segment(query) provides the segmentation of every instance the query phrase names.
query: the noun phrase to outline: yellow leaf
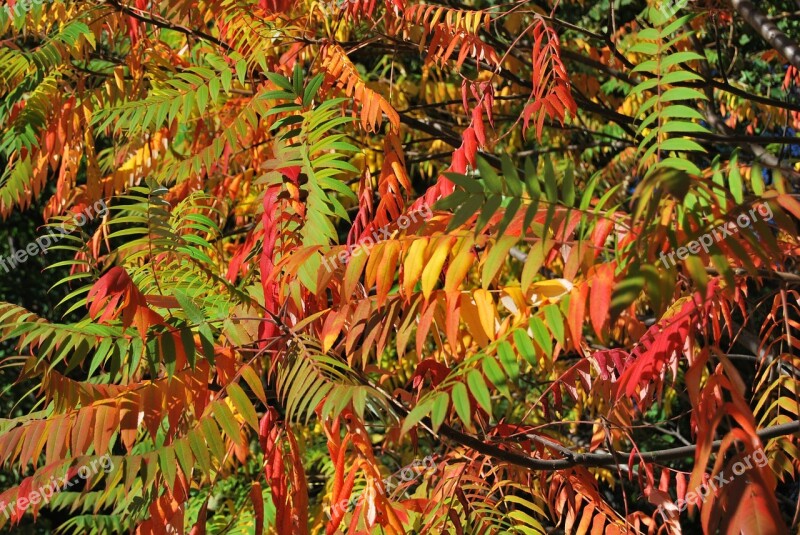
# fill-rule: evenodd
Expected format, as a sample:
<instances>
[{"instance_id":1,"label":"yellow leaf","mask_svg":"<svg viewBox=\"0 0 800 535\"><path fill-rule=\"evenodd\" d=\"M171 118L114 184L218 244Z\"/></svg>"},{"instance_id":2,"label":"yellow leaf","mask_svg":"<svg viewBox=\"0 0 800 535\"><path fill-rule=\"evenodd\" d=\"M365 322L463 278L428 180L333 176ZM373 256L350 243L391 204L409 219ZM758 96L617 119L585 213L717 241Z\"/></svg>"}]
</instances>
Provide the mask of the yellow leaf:
<instances>
[{"instance_id":1,"label":"yellow leaf","mask_svg":"<svg viewBox=\"0 0 800 535\"><path fill-rule=\"evenodd\" d=\"M482 289L474 290L473 296L478 312L480 322L483 328L490 340L495 340L495 320L496 312L494 302L490 292Z\"/></svg>"},{"instance_id":2,"label":"yellow leaf","mask_svg":"<svg viewBox=\"0 0 800 535\"><path fill-rule=\"evenodd\" d=\"M451 263L447 271L444 288L447 293L457 290L460 284L466 277L470 269L475 261L475 257L472 251L474 240L471 236L462 240L460 249Z\"/></svg>"},{"instance_id":3,"label":"yellow leaf","mask_svg":"<svg viewBox=\"0 0 800 535\"><path fill-rule=\"evenodd\" d=\"M472 336L475 342L482 347L487 345L490 341L488 334L486 333L480 320L478 309L475 302L469 294L462 294L460 304L461 316L467 326L467 330ZM465 341L465 346L468 345Z\"/></svg>"},{"instance_id":4,"label":"yellow leaf","mask_svg":"<svg viewBox=\"0 0 800 535\"><path fill-rule=\"evenodd\" d=\"M359 280L366 265L369 257L359 248L354 250L359 253L351 255L348 260L343 283L343 292L344 296L348 297L353 295L358 285ZM335 262L338 262L338 257L333 257L336 258Z\"/></svg>"},{"instance_id":5,"label":"yellow leaf","mask_svg":"<svg viewBox=\"0 0 800 535\"><path fill-rule=\"evenodd\" d=\"M552 279L535 283L530 286L533 291L531 299L534 306L539 306L545 302L554 303L558 302L563 296L571 292L573 284L565 279Z\"/></svg>"},{"instance_id":6,"label":"yellow leaf","mask_svg":"<svg viewBox=\"0 0 800 535\"><path fill-rule=\"evenodd\" d=\"M536 276L544 261L545 254L551 249L552 244L552 240L549 240L543 247L542 244L534 244L528 253L528 257L523 268L521 276L521 286L523 291L527 292L533 280Z\"/></svg>"},{"instance_id":7,"label":"yellow leaf","mask_svg":"<svg viewBox=\"0 0 800 535\"><path fill-rule=\"evenodd\" d=\"M393 285L394 279L397 272L397 265L400 252L400 246L399 242L393 240L385 242L385 246L381 249L380 262L376 281L377 291L377 302L380 307L385 301L387 296Z\"/></svg>"},{"instance_id":8,"label":"yellow leaf","mask_svg":"<svg viewBox=\"0 0 800 535\"><path fill-rule=\"evenodd\" d=\"M413 292L414 288L422 273L424 266L424 253L428 243L428 238L418 238L412 242L406 253L404 264L403 287L406 296L410 296Z\"/></svg>"},{"instance_id":9,"label":"yellow leaf","mask_svg":"<svg viewBox=\"0 0 800 535\"><path fill-rule=\"evenodd\" d=\"M527 310L527 304L523 293L520 287L516 286L511 287L502 288L505 295L501 295L500 301L507 310L516 316Z\"/></svg>"},{"instance_id":10,"label":"yellow leaf","mask_svg":"<svg viewBox=\"0 0 800 535\"><path fill-rule=\"evenodd\" d=\"M424 268L422 274L422 291L425 298L429 298L441 274L444 263L450 250L451 237L445 237L440 239L433 245L435 248L430 259Z\"/></svg>"},{"instance_id":11,"label":"yellow leaf","mask_svg":"<svg viewBox=\"0 0 800 535\"><path fill-rule=\"evenodd\" d=\"M376 243L373 248L368 249L368 259L364 276L364 283L366 288L370 288L375 285L377 280L379 267L381 263L385 242Z\"/></svg>"}]
</instances>

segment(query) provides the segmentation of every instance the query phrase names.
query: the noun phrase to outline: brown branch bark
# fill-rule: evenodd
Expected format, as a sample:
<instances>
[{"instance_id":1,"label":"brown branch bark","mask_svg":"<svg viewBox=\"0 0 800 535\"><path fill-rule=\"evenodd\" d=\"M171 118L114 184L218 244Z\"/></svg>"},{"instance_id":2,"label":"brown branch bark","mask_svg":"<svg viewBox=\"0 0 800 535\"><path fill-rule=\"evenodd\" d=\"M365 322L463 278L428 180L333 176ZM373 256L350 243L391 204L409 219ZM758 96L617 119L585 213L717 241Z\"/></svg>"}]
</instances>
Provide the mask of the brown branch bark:
<instances>
[{"instance_id":1,"label":"brown branch bark","mask_svg":"<svg viewBox=\"0 0 800 535\"><path fill-rule=\"evenodd\" d=\"M496 443L489 443L444 424L439 427L438 435L456 443L488 456L531 470L544 471L553 471L566 469L574 466L595 467L611 467L615 466L628 464L628 459L633 459L633 464L640 461L655 462L673 460L694 456L696 445L683 446L661 450L634 453L630 452L574 453L563 447L554 448L565 457L558 459L540 459L504 448ZM756 433L762 441L791 434L800 433L800 421L765 428ZM368 379L361 375L360 380L382 394L400 416L404 417L408 416L408 411L399 401ZM421 419L419 425L433 435L432 424L429 417ZM723 440L715 440L710 447L715 452L719 450Z\"/></svg>"},{"instance_id":2,"label":"brown branch bark","mask_svg":"<svg viewBox=\"0 0 800 535\"><path fill-rule=\"evenodd\" d=\"M489 456L532 470L542 470L549 471L560 470L580 465L586 467L608 467L617 466L619 459L623 460L625 465L631 457L634 463L641 461L654 462L673 460L693 456L696 449L695 445L677 447L661 450L634 453L632 457L630 452L604 453L575 453L560 459L540 459L507 450L493 444L487 443L443 424L439 430L439 434L457 443ZM757 432L758 436L764 441L774 438L800 432L800 421L765 428ZM712 451L717 451L722 444L722 440L718 440L712 443Z\"/></svg>"},{"instance_id":3,"label":"brown branch bark","mask_svg":"<svg viewBox=\"0 0 800 535\"><path fill-rule=\"evenodd\" d=\"M184 35L191 36L210 42L228 51L234 50L229 45L213 36L201 31L188 28L171 22L171 21L143 16L139 11L124 4L117 0L107 0L110 5L120 12L132 17L137 20L146 24L151 24L155 26L183 33Z\"/></svg>"},{"instance_id":4,"label":"brown branch bark","mask_svg":"<svg viewBox=\"0 0 800 535\"><path fill-rule=\"evenodd\" d=\"M791 38L782 32L769 18L759 11L755 5L749 0L731 0L731 5L750 26L754 28L756 32L795 67L800 69L800 46Z\"/></svg>"}]
</instances>

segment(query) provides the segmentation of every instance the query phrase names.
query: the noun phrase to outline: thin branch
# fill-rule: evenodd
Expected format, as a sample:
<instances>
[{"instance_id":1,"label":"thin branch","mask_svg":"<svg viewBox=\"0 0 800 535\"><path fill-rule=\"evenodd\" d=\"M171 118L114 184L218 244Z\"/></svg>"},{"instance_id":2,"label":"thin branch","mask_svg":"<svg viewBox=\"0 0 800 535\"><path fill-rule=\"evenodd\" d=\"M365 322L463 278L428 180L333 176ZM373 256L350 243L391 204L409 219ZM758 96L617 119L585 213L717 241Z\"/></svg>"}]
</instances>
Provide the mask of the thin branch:
<instances>
[{"instance_id":1,"label":"thin branch","mask_svg":"<svg viewBox=\"0 0 800 535\"><path fill-rule=\"evenodd\" d=\"M146 17L139 13L139 11L121 3L117 0L107 0L108 3L113 6L116 10L128 15L141 22L154 25L162 28L172 30L210 42L229 51L235 50L231 46L215 37L199 30L194 30L171 22L166 20Z\"/></svg>"},{"instance_id":2,"label":"thin branch","mask_svg":"<svg viewBox=\"0 0 800 535\"><path fill-rule=\"evenodd\" d=\"M696 449L695 445L684 446L647 452L618 452L616 457L613 453L574 453L571 457L549 460L536 458L510 451L501 447L490 444L445 425L439 428L439 434L453 441L487 455L528 469L549 471L560 470L580 465L586 467L609 467L618 465L617 459L623 459L625 465L631 464L627 459L633 459L633 465L639 461L660 462L694 456ZM800 432L800 421L765 428L757 432L758 437L763 441ZM712 451L717 451L722 444L723 440L717 440L711 444Z\"/></svg>"}]
</instances>

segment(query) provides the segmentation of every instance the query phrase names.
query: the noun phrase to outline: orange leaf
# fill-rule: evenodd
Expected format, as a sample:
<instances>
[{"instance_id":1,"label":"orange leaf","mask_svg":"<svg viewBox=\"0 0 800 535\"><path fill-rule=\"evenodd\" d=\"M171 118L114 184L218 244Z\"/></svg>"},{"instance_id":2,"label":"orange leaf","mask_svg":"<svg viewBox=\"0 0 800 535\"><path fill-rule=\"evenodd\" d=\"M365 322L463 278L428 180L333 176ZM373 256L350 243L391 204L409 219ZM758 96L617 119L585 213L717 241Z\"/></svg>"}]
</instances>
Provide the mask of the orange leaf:
<instances>
[{"instance_id":1,"label":"orange leaf","mask_svg":"<svg viewBox=\"0 0 800 535\"><path fill-rule=\"evenodd\" d=\"M327 353L331 348L338 337L345 322L347 315L347 308L340 310L334 310L330 311L326 318L325 322L320 333L320 339L322 342L322 349L324 353Z\"/></svg>"},{"instance_id":2,"label":"orange leaf","mask_svg":"<svg viewBox=\"0 0 800 535\"><path fill-rule=\"evenodd\" d=\"M602 331L608 317L614 281L615 262L604 264L596 266L594 277L591 284L590 315L592 326L600 341L604 339Z\"/></svg>"},{"instance_id":3,"label":"orange leaf","mask_svg":"<svg viewBox=\"0 0 800 535\"><path fill-rule=\"evenodd\" d=\"M583 334L582 332L585 314L585 308L589 290L588 284L584 282L575 286L571 294L570 298L568 316L568 323L570 330L573 345L576 350L582 353L581 343Z\"/></svg>"},{"instance_id":4,"label":"orange leaf","mask_svg":"<svg viewBox=\"0 0 800 535\"><path fill-rule=\"evenodd\" d=\"M481 289L476 289L473 294L478 313L480 323L484 331L492 341L495 337L495 331L496 311L494 301L489 291Z\"/></svg>"}]
</instances>

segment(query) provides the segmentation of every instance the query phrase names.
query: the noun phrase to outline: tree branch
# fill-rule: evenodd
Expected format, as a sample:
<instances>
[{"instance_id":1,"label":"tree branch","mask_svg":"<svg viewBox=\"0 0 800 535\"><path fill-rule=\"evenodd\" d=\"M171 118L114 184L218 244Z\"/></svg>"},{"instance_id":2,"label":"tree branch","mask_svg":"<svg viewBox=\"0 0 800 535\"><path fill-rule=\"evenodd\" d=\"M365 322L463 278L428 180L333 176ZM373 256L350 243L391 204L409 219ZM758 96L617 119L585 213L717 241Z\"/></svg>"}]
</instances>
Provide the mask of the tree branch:
<instances>
[{"instance_id":1,"label":"tree branch","mask_svg":"<svg viewBox=\"0 0 800 535\"><path fill-rule=\"evenodd\" d=\"M792 39L781 31L777 27L769 18L759 11L753 3L749 0L731 0L731 5L749 25L755 29L757 33L790 62L795 67L800 69L800 46Z\"/></svg>"},{"instance_id":2,"label":"tree branch","mask_svg":"<svg viewBox=\"0 0 800 535\"><path fill-rule=\"evenodd\" d=\"M616 456L612 453L574 453L561 459L540 459L513 452L485 442L443 424L439 430L439 434L453 441L487 455L528 469L549 471L566 469L574 466L595 467L609 467L618 465L617 459L624 459L626 465L629 459L633 459L633 463L640 461L664 461L678 459L695 455L696 445L685 446L646 452L617 452ZM800 432L800 421L765 428L757 432L759 438L764 441L774 438ZM722 443L722 439L712 442L712 451L717 451Z\"/></svg>"},{"instance_id":3,"label":"tree branch","mask_svg":"<svg viewBox=\"0 0 800 535\"><path fill-rule=\"evenodd\" d=\"M694 455L697 445L692 445L645 452L583 453L574 453L563 447L554 448L565 456L560 459L542 459L509 450L501 446L486 442L444 424L439 427L438 435L483 454L530 470L545 471L563 470L574 466L595 467L610 467L619 465L622 458L627 466L629 458L634 463L641 461L664 461L678 459ZM762 441L800 432L800 421L768 427L756 433ZM364 376L359 376L362 383L370 386L382 394L400 416L407 417L409 412L403 404ZM420 425L431 433L432 424L430 418L426 417L420 420ZM723 440L715 440L710 447L715 453L722 444Z\"/></svg>"},{"instance_id":4,"label":"tree branch","mask_svg":"<svg viewBox=\"0 0 800 535\"><path fill-rule=\"evenodd\" d=\"M109 4L119 11L134 18L135 19L147 24L152 24L158 27L175 31L210 42L228 51L233 51L231 46L213 36L198 30L194 30L165 20L146 17L142 15L136 10L116 0L107 0Z\"/></svg>"}]
</instances>

